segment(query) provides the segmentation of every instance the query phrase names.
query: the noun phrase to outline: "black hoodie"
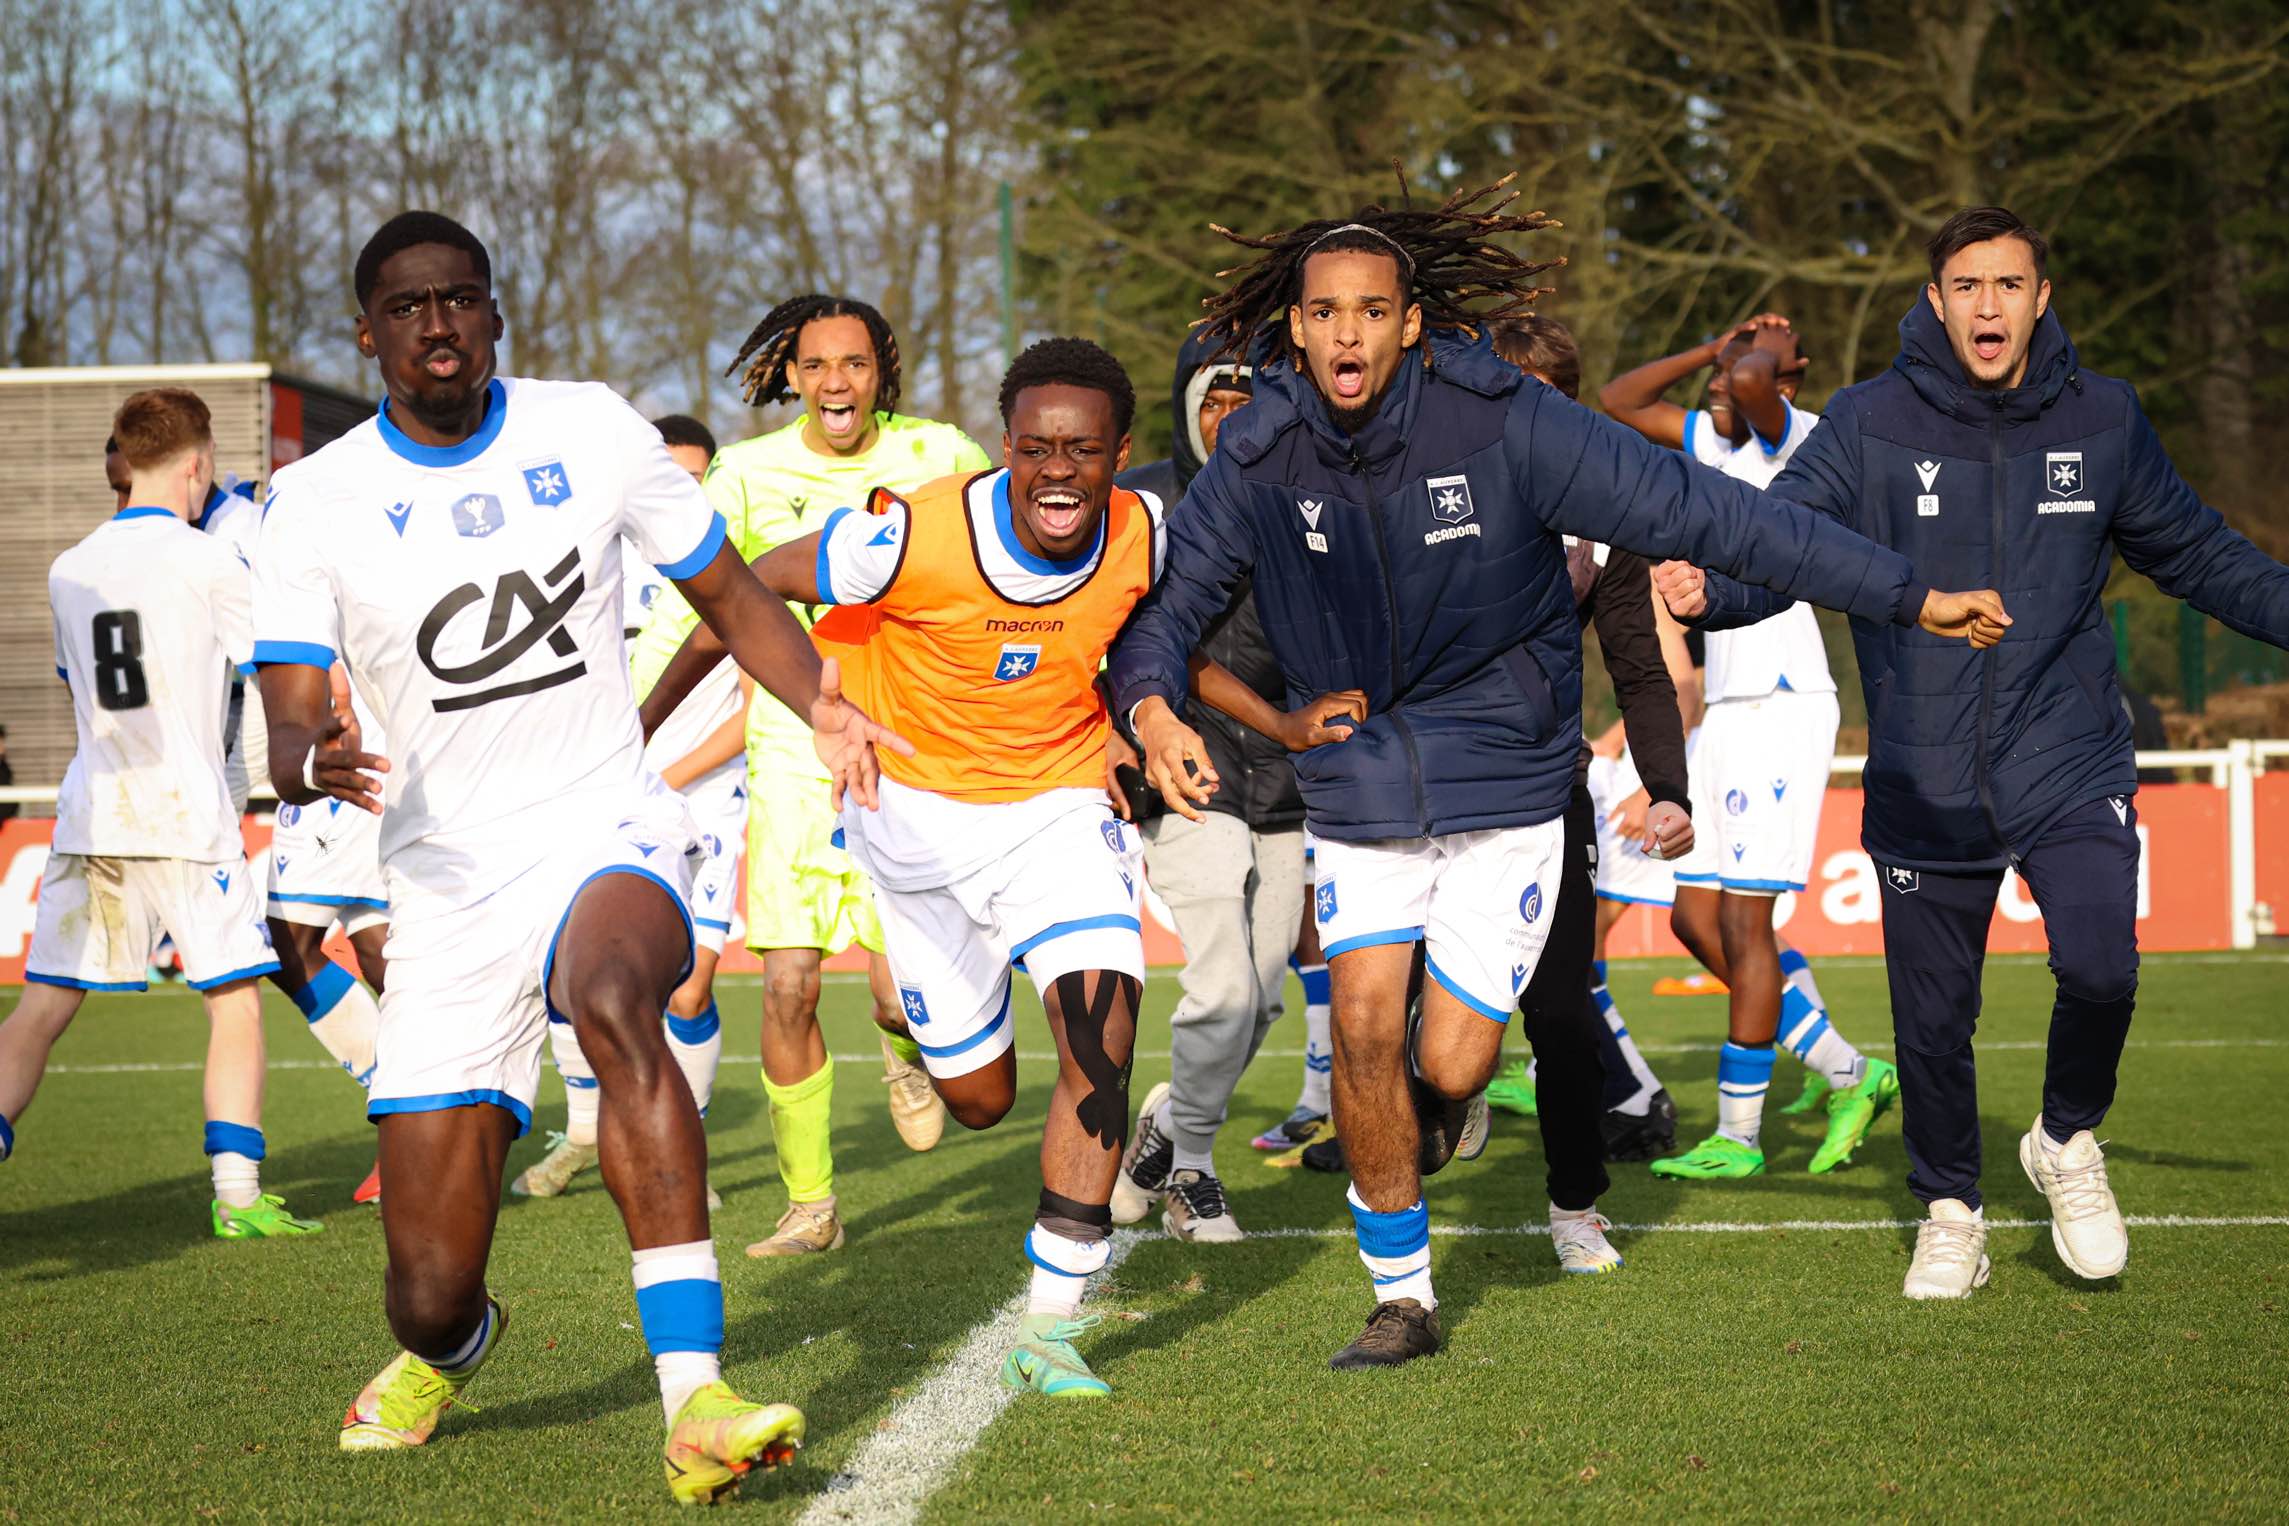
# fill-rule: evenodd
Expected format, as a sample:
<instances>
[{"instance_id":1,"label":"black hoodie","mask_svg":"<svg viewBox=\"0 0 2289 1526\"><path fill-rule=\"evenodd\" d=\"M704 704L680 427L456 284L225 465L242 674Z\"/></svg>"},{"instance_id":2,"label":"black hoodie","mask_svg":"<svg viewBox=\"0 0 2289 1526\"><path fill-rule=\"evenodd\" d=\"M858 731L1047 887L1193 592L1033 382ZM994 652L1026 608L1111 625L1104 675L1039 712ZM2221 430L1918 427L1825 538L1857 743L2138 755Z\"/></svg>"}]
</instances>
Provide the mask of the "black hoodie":
<instances>
[{"instance_id":1,"label":"black hoodie","mask_svg":"<svg viewBox=\"0 0 2289 1526\"><path fill-rule=\"evenodd\" d=\"M1256 831L1273 831L1301 827L1305 810L1287 750L1209 706L1194 705L1191 712L1222 783L1205 808L1238 816ZM1118 485L1159 495L1167 512L1174 509L1203 463L1198 440L1198 411L1212 371L1229 368L1231 361L1211 365L1212 346L1193 333L1180 348L1172 388L1172 456L1131 468L1117 476ZM1284 683L1254 606L1251 583L1243 581L1224 613L1205 630L1199 648L1276 708L1285 708ZM1164 809L1157 793L1148 790L1130 803L1146 817Z\"/></svg>"}]
</instances>

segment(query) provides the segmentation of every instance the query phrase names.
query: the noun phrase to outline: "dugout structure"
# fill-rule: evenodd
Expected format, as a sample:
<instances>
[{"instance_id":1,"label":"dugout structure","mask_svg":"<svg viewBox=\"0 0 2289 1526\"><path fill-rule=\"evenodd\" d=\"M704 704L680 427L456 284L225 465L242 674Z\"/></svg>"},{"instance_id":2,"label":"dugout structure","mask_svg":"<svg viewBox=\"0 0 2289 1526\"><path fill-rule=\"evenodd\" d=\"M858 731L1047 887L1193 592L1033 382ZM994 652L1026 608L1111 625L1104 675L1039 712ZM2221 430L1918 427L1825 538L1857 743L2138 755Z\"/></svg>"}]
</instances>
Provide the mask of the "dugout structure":
<instances>
[{"instance_id":1,"label":"dugout structure","mask_svg":"<svg viewBox=\"0 0 2289 1526\"><path fill-rule=\"evenodd\" d=\"M0 479L8 486L0 522L0 724L7 727L9 757L19 786L57 785L76 746L69 692L55 678L46 578L54 558L89 532L114 510L104 478L102 448L119 404L136 391L163 384L197 391L211 410L219 474L266 486L272 471L332 441L374 412L375 400L278 372L262 362L196 365L79 367L0 370Z\"/></svg>"}]
</instances>

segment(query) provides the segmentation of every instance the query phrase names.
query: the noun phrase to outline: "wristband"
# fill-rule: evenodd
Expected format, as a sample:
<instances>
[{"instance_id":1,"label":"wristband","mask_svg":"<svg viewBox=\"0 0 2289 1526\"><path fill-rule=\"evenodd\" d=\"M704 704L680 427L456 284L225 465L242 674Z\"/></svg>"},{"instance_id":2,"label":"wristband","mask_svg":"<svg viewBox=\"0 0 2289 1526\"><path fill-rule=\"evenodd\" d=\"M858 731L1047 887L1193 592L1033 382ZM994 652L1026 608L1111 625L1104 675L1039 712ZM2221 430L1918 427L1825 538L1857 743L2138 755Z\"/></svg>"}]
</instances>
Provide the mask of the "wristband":
<instances>
[{"instance_id":1,"label":"wristband","mask_svg":"<svg viewBox=\"0 0 2289 1526\"><path fill-rule=\"evenodd\" d=\"M304 786L315 793L324 793L314 778L314 765L318 746L317 742L313 741L303 763L301 776Z\"/></svg>"}]
</instances>

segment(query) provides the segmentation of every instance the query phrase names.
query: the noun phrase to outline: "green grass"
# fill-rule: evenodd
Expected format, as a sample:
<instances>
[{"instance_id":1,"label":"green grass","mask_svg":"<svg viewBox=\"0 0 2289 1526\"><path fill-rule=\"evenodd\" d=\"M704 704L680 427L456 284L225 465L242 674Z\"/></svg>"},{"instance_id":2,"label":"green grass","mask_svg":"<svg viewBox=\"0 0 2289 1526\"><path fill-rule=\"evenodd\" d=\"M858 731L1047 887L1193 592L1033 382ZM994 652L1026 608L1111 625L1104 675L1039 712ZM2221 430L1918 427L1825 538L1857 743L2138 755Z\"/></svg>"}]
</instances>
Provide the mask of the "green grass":
<instances>
[{"instance_id":1,"label":"green grass","mask_svg":"<svg viewBox=\"0 0 2289 1526\"><path fill-rule=\"evenodd\" d=\"M1897 1295L1911 1244L1906 1230L1616 1234L1629 1267L1607 1279L1560 1279L1544 1238L1514 1234L1440 1238L1434 1256L1448 1351L1394 1373L1331 1374L1323 1359L1358 1330L1369 1297L1347 1233L1201 1248L1153 1239L1136 1245L1099 1308L1144 1317L1106 1322L1082 1347L1117 1390L1110 1405L1013 1404L922 1508L933 1521L1124 1515L1211 1519L1496 1517L2280 1517L2289 1471L2289 1228L2134 1229L2130 1270L2113 1285L2085 1286L2060 1270L2043 1229L1997 1229L1994 1283L1964 1305L1911 1305ZM354 1088L330 1069L278 1069L271 1078L266 1184L329 1225L315 1241L221 1244L208 1236L196 1070L93 1073L73 1066L196 1061L204 1033L194 997L97 997L64 1043L0 1180L0 1518L579 1518L662 1512L656 1390L638 1332L617 1216L592 1175L564 1199L506 1208L490 1276L513 1316L508 1342L431 1446L418 1455L345 1458L333 1446L342 1407L391 1351L379 1310L380 1228L346 1198L372 1159ZM798 1513L903 1396L1022 1285L1047 1066L1023 1066L1028 1093L1004 1127L910 1156L892 1134L871 1065L845 1063L835 1113L848 1250L811 1261L761 1263L739 1255L782 1207L755 1070L727 1065L710 1126L730 1308L729 1378L750 1396L795 1401L811 1416L811 1445L795 1469L751 1483L740 1508L754 1520ZM2149 961L2109 1149L2116 1188L2132 1214L2289 1215L2281 990L2289 965L2275 959ZM1735 1184L1667 1184L1621 1166L1603 1207L1626 1224L1894 1218L1913 1214L1895 1118L1834 1178L1804 1176L1817 1121L1769 1120L1770 1176ZM1292 1102L1299 1062L1267 1055L1244 1082L1219 1160L1247 1228L1346 1229L1337 1180L1260 1168L1245 1138ZM1503 1118L1489 1153L1430 1184L1434 1223L1514 1226L1542 1220L1539 1145L1526 1121ZM2039 1102L2040 1051L1991 1047L1982 1064L1991 1216L2042 1217L2012 1153ZM1615 989L1641 1042L1713 1044L1723 1021L1715 1000L1651 1000L1645 965L1618 968ZM2036 1042L2047 1024L2047 978L2038 960L1992 964L1983 1040ZM1832 960L1819 973L1848 1037L1888 1039L1880 968ZM1715 1055L1654 1053L1694 1139L1713 1122ZM829 987L828 1038L844 1054L873 1050L858 986ZM320 1060L289 1006L270 998L274 1058ZM729 1048L752 1056L756 990L732 987ZM1163 1057L1174 981L1153 982L1143 1049ZM561 1093L547 1077L540 1122L560 1122ZM1028 1013L1020 1049L1047 1046L1037 1013ZM1166 1058L1143 1059L1138 1088L1166 1074ZM1269 1043L1292 1051L1301 1025L1288 1019Z\"/></svg>"}]
</instances>

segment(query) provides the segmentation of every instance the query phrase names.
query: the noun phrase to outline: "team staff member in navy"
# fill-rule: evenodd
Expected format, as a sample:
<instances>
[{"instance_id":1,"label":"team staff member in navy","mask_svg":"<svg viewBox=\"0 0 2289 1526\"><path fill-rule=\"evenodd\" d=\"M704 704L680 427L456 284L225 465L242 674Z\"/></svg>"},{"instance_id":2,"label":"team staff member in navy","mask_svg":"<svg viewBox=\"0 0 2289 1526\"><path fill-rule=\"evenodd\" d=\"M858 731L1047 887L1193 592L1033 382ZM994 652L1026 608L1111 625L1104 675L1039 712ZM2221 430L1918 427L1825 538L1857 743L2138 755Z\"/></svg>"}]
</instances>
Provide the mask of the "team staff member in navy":
<instances>
[{"instance_id":1,"label":"team staff member in navy","mask_svg":"<svg viewBox=\"0 0 2289 1526\"><path fill-rule=\"evenodd\" d=\"M1149 776L1178 811L1194 815L1216 781L1200 738L1179 720L1190 652L1246 576L1294 707L1326 692L1362 690L1368 713L1348 738L1297 754L1297 771L1318 850L1315 906L1334 981L1334 1115L1353 1175L1350 1205L1379 1301L1363 1335L1333 1358L1337 1367L1395 1364L1437 1349L1426 1214L1419 1187L1423 1137L1408 1077L1443 1099L1468 1099L1492 1076L1505 1021L1547 941L1580 733L1581 637L1561 536L1570 533L1651 555L1720 563L1759 582L1875 620L1970 634L1976 612L2003 618L1993 596L1928 593L1905 558L1697 466L1576 405L1496 356L1473 326L1530 301L1535 267L1484 239L1544 227L1545 218L1501 216L1498 189L1458 195L1436 210L1368 209L1351 223L1319 222L1247 244L1267 252L1210 304L1206 330L1238 353L1269 332L1288 339L1171 518L1168 571L1112 652L1110 678L1121 709L1134 712ZM1408 974L1418 940L1430 973L1413 1042L1406 1026Z\"/></svg>"},{"instance_id":2,"label":"team staff member in navy","mask_svg":"<svg viewBox=\"0 0 2289 1526\"><path fill-rule=\"evenodd\" d=\"M1881 872L1883 922L1913 1193L1930 1206L1904 1290L1910 1298L1963 1297L1987 1280L1973 1036L1988 926L2006 866L2019 872L2043 913L2056 985L2041 1112L2018 1146L2022 1169L2049 1200L2057 1253L2082 1278L2109 1278L2127 1263L2127 1235L2094 1134L2109 1108L2136 993L2137 779L2101 596L2116 553L2167 591L2252 637L2289 647L2289 572L2236 533L2177 475L2128 383L2083 369L2050 300L2044 237L2006 209L1980 206L1954 214L1929 241L1931 283L1900 324L1902 351L1886 374L1840 392L1772 490L1912 557L1923 577L1994 585L2013 617L2006 639L1983 653L1858 616L1853 631L1871 726L1863 842ZM1672 612L1718 630L1786 607L1766 592L1669 564L1656 574Z\"/></svg>"}]
</instances>

